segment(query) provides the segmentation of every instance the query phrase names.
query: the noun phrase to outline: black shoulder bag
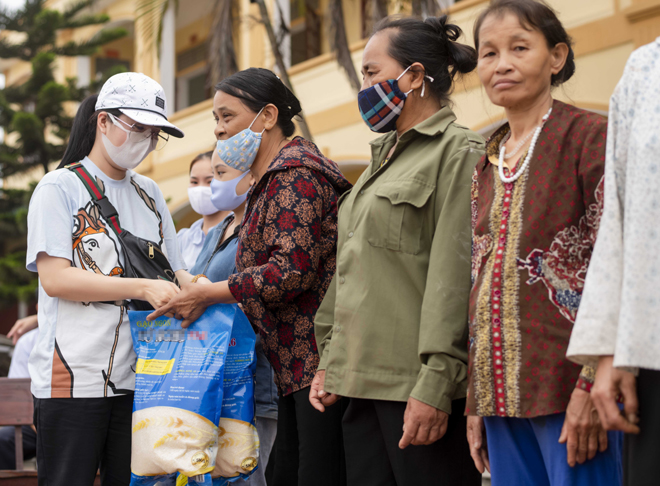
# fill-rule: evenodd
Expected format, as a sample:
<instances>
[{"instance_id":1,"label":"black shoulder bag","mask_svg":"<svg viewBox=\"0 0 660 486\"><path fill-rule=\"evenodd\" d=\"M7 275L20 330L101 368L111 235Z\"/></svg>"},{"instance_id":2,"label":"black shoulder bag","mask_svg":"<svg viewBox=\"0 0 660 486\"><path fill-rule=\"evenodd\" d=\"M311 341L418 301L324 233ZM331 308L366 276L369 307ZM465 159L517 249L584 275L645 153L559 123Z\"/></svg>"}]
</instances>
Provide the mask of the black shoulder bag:
<instances>
[{"instance_id":1,"label":"black shoulder bag","mask_svg":"<svg viewBox=\"0 0 660 486\"><path fill-rule=\"evenodd\" d=\"M160 279L174 283L178 286L178 281L167 258L158 243L140 238L121 228L116 209L107 198L92 176L80 162L65 167L77 175L89 193L100 214L117 236L124 255L125 273L121 276L133 278ZM152 306L148 302L133 299L129 307L134 310L152 310Z\"/></svg>"}]
</instances>

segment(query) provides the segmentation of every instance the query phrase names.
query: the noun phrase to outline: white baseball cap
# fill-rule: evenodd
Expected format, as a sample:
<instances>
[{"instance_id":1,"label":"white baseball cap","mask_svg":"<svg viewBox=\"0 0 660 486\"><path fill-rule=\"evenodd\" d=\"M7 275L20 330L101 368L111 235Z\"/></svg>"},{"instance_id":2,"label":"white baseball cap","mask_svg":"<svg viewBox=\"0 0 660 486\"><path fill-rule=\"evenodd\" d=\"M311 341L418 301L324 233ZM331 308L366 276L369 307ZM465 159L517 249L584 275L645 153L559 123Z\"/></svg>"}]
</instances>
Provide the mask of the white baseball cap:
<instances>
[{"instance_id":1,"label":"white baseball cap","mask_svg":"<svg viewBox=\"0 0 660 486\"><path fill-rule=\"evenodd\" d=\"M177 138L181 138L185 135L180 129L168 121L166 115L166 101L163 88L158 82L141 73L127 72L114 75L105 82L100 92L95 106L95 110L112 109L117 109L130 118L141 124L152 126L161 127L163 131Z\"/></svg>"}]
</instances>

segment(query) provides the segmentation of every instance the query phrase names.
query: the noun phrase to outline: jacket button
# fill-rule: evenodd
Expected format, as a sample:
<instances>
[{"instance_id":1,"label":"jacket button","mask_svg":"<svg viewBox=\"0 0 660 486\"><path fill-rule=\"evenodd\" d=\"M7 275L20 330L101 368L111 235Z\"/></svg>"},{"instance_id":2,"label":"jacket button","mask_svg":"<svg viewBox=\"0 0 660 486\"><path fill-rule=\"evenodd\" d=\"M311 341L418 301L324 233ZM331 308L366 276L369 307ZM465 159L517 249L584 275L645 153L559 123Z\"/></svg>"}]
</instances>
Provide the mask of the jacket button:
<instances>
[{"instance_id":1,"label":"jacket button","mask_svg":"<svg viewBox=\"0 0 660 486\"><path fill-rule=\"evenodd\" d=\"M351 238L355 235L354 234L352 231L348 233L348 237Z\"/></svg>"},{"instance_id":2,"label":"jacket button","mask_svg":"<svg viewBox=\"0 0 660 486\"><path fill-rule=\"evenodd\" d=\"M344 284L345 283L345 279L346 278L342 277L340 279L340 284Z\"/></svg>"}]
</instances>

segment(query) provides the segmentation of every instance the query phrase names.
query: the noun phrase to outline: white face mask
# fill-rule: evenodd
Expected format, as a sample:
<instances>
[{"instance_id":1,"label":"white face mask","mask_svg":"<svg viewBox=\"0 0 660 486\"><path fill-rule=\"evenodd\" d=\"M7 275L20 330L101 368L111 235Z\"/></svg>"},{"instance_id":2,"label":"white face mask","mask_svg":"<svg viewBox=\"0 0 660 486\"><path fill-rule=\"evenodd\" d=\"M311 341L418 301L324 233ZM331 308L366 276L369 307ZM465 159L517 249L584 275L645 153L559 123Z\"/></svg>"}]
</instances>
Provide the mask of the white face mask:
<instances>
[{"instance_id":1,"label":"white face mask","mask_svg":"<svg viewBox=\"0 0 660 486\"><path fill-rule=\"evenodd\" d=\"M213 214L219 211L218 210L211 200L212 191L210 186L197 186L195 187L189 187L188 190L189 201L193 211L204 216Z\"/></svg>"},{"instance_id":2,"label":"white face mask","mask_svg":"<svg viewBox=\"0 0 660 486\"><path fill-rule=\"evenodd\" d=\"M102 133L102 139L108 155L115 164L120 167L129 170L136 168L156 147L157 140L150 138L143 138L139 140L131 136L132 132L123 127L120 122L112 114L107 114L114 125L126 133L127 137L121 146L115 146L106 135Z\"/></svg>"}]
</instances>

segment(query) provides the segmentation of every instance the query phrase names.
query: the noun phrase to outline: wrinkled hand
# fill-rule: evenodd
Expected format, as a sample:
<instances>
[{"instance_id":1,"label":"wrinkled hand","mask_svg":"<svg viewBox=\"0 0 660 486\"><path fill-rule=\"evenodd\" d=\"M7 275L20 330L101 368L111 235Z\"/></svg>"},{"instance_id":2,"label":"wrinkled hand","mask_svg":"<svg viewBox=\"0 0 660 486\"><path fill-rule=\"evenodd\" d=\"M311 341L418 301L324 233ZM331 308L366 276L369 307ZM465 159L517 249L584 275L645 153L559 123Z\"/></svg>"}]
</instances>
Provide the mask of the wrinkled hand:
<instances>
[{"instance_id":1,"label":"wrinkled hand","mask_svg":"<svg viewBox=\"0 0 660 486\"><path fill-rule=\"evenodd\" d=\"M485 428L482 417L474 416L467 416L467 437L471 456L478 471L483 474L485 469L490 472L490 468L488 452L486 439Z\"/></svg>"},{"instance_id":2,"label":"wrinkled hand","mask_svg":"<svg viewBox=\"0 0 660 486\"><path fill-rule=\"evenodd\" d=\"M173 283L168 281L156 279L143 279L144 281L143 298L140 300L146 300L156 309L168 303L173 297L179 293L180 289Z\"/></svg>"},{"instance_id":3,"label":"wrinkled hand","mask_svg":"<svg viewBox=\"0 0 660 486\"><path fill-rule=\"evenodd\" d=\"M7 334L7 337L12 339L14 345L16 345L18 339L28 332L38 327L37 315L32 315L24 318L18 319Z\"/></svg>"},{"instance_id":4,"label":"wrinkled hand","mask_svg":"<svg viewBox=\"0 0 660 486\"><path fill-rule=\"evenodd\" d=\"M154 307L156 310L147 317L147 320L153 320L163 315L167 315L182 320L182 328L186 328L200 317L211 303L208 300L204 290L208 285L184 284L180 292L167 302L158 307Z\"/></svg>"},{"instance_id":5,"label":"wrinkled hand","mask_svg":"<svg viewBox=\"0 0 660 486\"><path fill-rule=\"evenodd\" d=\"M599 415L601 423L606 430L619 430L624 432L637 434L640 430L638 426L638 402L636 388L636 378L634 374L613 367L613 356L601 356L597 367L595 383L591 391L591 396ZM623 396L624 414L622 414L617 404L616 399L619 394Z\"/></svg>"},{"instance_id":6,"label":"wrinkled hand","mask_svg":"<svg viewBox=\"0 0 660 486\"><path fill-rule=\"evenodd\" d=\"M593 403L589 392L576 388L572 393L565 415L565 419L558 443L566 443L567 449L567 463L573 468L577 463L582 464L588 459L592 459L598 451L603 452L607 449L608 443L607 434L601 425L596 408Z\"/></svg>"},{"instance_id":7,"label":"wrinkled hand","mask_svg":"<svg viewBox=\"0 0 660 486\"><path fill-rule=\"evenodd\" d=\"M446 431L448 423L448 414L442 411L411 397L408 400L404 416L403 434L399 444L400 449L404 449L409 445L428 445L438 440L443 437Z\"/></svg>"},{"instance_id":8,"label":"wrinkled hand","mask_svg":"<svg viewBox=\"0 0 660 486\"><path fill-rule=\"evenodd\" d=\"M343 397L332 393L328 393L324 391L325 370L318 370L312 382L310 389L309 400L312 406L320 412L324 412L326 407L332 405Z\"/></svg>"},{"instance_id":9,"label":"wrinkled hand","mask_svg":"<svg viewBox=\"0 0 660 486\"><path fill-rule=\"evenodd\" d=\"M214 282L211 282L208 278L204 277L200 277L197 281L196 283L203 284L211 284Z\"/></svg>"}]
</instances>

